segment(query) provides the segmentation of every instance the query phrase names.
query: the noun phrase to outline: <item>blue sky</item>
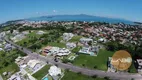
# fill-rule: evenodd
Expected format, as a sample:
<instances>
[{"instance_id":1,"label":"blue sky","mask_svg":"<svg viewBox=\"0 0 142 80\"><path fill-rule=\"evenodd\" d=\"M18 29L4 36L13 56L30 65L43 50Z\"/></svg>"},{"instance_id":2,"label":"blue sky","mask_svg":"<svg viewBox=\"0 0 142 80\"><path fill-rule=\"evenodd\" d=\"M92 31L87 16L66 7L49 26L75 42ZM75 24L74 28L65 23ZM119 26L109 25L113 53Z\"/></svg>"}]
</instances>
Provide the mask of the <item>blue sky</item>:
<instances>
[{"instance_id":1,"label":"blue sky","mask_svg":"<svg viewBox=\"0 0 142 80\"><path fill-rule=\"evenodd\" d=\"M21 19L25 18L41 16L48 15L65 14L86 14L100 16L108 17L121 18L134 21L141 21L142 23L142 0L0 0L0 23L10 20Z\"/></svg>"}]
</instances>

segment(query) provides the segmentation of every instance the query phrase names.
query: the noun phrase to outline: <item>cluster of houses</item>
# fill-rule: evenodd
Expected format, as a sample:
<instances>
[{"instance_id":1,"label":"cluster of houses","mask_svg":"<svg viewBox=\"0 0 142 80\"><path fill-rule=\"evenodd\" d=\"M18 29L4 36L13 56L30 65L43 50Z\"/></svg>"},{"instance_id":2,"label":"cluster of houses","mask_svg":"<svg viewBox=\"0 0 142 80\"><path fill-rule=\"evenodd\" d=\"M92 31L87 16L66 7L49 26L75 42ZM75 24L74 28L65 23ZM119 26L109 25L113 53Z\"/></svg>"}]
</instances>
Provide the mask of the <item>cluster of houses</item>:
<instances>
[{"instance_id":1,"label":"cluster of houses","mask_svg":"<svg viewBox=\"0 0 142 80\"><path fill-rule=\"evenodd\" d=\"M73 39L71 38L75 35L71 33L64 33L63 36L63 40L65 41L69 41L71 39Z\"/></svg>"},{"instance_id":2,"label":"cluster of houses","mask_svg":"<svg viewBox=\"0 0 142 80\"><path fill-rule=\"evenodd\" d=\"M115 25L116 26L112 25L109 25L113 27L108 27L105 25L99 25L99 27L97 26L91 26L87 25L87 26L80 27L79 29L75 29L74 32L76 34L82 35L83 36L87 36L93 38L97 38L99 42L100 40L101 42L114 41L118 41L123 44L128 43L137 44L141 43L139 42L142 41L142 31L140 30L130 31L126 30L120 26L119 27Z\"/></svg>"},{"instance_id":3,"label":"cluster of houses","mask_svg":"<svg viewBox=\"0 0 142 80\"><path fill-rule=\"evenodd\" d=\"M61 56L66 56L70 54L71 52L69 49L56 47L48 46L46 47L42 50L42 53L45 55Z\"/></svg>"},{"instance_id":4,"label":"cluster of houses","mask_svg":"<svg viewBox=\"0 0 142 80\"><path fill-rule=\"evenodd\" d=\"M16 30L14 30L11 37L10 38L13 42L17 42L22 40L27 37L25 36L30 33L27 31L23 31L25 32L20 33Z\"/></svg>"},{"instance_id":5,"label":"cluster of houses","mask_svg":"<svg viewBox=\"0 0 142 80\"><path fill-rule=\"evenodd\" d=\"M8 80L37 80L32 76L31 75L35 73L44 67L46 64L45 62L38 60L34 58L28 57L30 56L20 57L19 55L19 57L15 59L15 63L17 64L20 69L20 70L21 71L17 72L11 76Z\"/></svg>"},{"instance_id":6,"label":"cluster of houses","mask_svg":"<svg viewBox=\"0 0 142 80\"><path fill-rule=\"evenodd\" d=\"M19 66L20 70L20 71L13 74L8 80L38 80L36 79L32 76L32 75L40 70L45 66L46 66L46 63L42 61L38 60L34 58L28 57L30 56L20 57L19 55L19 57L15 59L15 63ZM64 75L61 69L54 65L49 67L51 68L48 70L47 76L46 74L43 78L47 78L47 80L50 75L54 80L56 80L60 79ZM6 75L8 73L6 72L2 73ZM41 79L43 80L45 79Z\"/></svg>"}]
</instances>

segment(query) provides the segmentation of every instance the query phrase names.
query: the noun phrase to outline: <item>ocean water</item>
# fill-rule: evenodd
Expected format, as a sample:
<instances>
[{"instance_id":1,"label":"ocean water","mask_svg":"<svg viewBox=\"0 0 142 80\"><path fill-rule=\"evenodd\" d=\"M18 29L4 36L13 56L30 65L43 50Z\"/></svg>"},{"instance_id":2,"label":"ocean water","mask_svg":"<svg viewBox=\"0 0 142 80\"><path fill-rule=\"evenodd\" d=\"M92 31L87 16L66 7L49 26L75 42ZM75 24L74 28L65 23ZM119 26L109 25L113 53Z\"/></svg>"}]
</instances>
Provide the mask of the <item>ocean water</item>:
<instances>
[{"instance_id":1,"label":"ocean water","mask_svg":"<svg viewBox=\"0 0 142 80\"><path fill-rule=\"evenodd\" d=\"M85 21L89 22L90 21L101 22L114 23L118 23L122 22L126 24L135 24L131 21L122 19L112 18L100 17L96 16L82 15L58 15L54 16L45 16L33 18L26 19L32 21Z\"/></svg>"}]
</instances>

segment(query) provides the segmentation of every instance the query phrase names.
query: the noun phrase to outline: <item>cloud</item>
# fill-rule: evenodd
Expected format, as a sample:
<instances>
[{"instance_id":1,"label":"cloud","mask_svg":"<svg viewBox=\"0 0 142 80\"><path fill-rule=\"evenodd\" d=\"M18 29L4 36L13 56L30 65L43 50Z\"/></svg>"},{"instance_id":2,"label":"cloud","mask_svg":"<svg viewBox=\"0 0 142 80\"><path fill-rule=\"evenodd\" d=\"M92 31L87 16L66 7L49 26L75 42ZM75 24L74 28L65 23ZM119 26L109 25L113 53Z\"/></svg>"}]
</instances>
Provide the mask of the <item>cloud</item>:
<instances>
[{"instance_id":1,"label":"cloud","mask_svg":"<svg viewBox=\"0 0 142 80\"><path fill-rule=\"evenodd\" d=\"M58 10L53 10L54 13L58 12L56 11Z\"/></svg>"}]
</instances>

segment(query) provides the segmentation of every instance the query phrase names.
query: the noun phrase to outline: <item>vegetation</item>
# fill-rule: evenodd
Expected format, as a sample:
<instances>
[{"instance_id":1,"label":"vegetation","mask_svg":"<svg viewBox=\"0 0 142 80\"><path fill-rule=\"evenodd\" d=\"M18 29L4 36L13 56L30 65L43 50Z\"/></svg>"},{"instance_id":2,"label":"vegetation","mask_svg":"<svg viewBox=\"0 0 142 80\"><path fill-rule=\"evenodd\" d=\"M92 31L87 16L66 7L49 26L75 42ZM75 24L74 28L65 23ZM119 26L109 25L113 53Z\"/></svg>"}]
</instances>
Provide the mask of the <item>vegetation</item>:
<instances>
[{"instance_id":1,"label":"vegetation","mask_svg":"<svg viewBox=\"0 0 142 80\"><path fill-rule=\"evenodd\" d=\"M47 65L45 66L37 72L31 76L35 77L37 80L41 80L44 76L48 74L48 71L50 67L51 66Z\"/></svg>"},{"instance_id":2,"label":"vegetation","mask_svg":"<svg viewBox=\"0 0 142 80\"><path fill-rule=\"evenodd\" d=\"M75 47L72 51L74 53L80 52L78 51L83 47L80 46Z\"/></svg>"},{"instance_id":3,"label":"vegetation","mask_svg":"<svg viewBox=\"0 0 142 80\"><path fill-rule=\"evenodd\" d=\"M65 48L67 46L63 43L61 43L51 42L47 44L50 46L55 46L56 47Z\"/></svg>"},{"instance_id":4,"label":"vegetation","mask_svg":"<svg viewBox=\"0 0 142 80\"><path fill-rule=\"evenodd\" d=\"M12 63L7 66L0 69L0 74L1 74L4 79L5 80L7 80L8 76L6 76L2 75L4 72L11 72L11 74L12 74L19 71L19 68L17 64L16 63Z\"/></svg>"},{"instance_id":5,"label":"vegetation","mask_svg":"<svg viewBox=\"0 0 142 80\"><path fill-rule=\"evenodd\" d=\"M65 71L65 75L64 76L61 80L105 80L105 79L97 77L98 76L94 77L91 77L84 75L80 73L76 73L69 71Z\"/></svg>"},{"instance_id":6,"label":"vegetation","mask_svg":"<svg viewBox=\"0 0 142 80\"><path fill-rule=\"evenodd\" d=\"M13 50L9 52L0 52L0 69L2 69L12 64L18 56L23 56L27 55L22 52L18 50Z\"/></svg>"},{"instance_id":7,"label":"vegetation","mask_svg":"<svg viewBox=\"0 0 142 80\"><path fill-rule=\"evenodd\" d=\"M70 42L79 42L81 40L79 39L83 37L81 36L73 36L75 37L71 37L73 38L68 41Z\"/></svg>"},{"instance_id":8,"label":"vegetation","mask_svg":"<svg viewBox=\"0 0 142 80\"><path fill-rule=\"evenodd\" d=\"M134 65L134 64L133 62L129 69L129 72L132 73L137 73L137 71Z\"/></svg>"},{"instance_id":9,"label":"vegetation","mask_svg":"<svg viewBox=\"0 0 142 80\"><path fill-rule=\"evenodd\" d=\"M89 68L94 69L105 70L106 72L107 68L107 63L108 57L111 57L112 56L114 52L109 51L105 50L100 50L97 56L93 56L82 54L81 54L76 58L75 59L73 63L75 65L83 67L85 66L86 67ZM81 64L84 64L84 66L83 65Z\"/></svg>"}]
</instances>

